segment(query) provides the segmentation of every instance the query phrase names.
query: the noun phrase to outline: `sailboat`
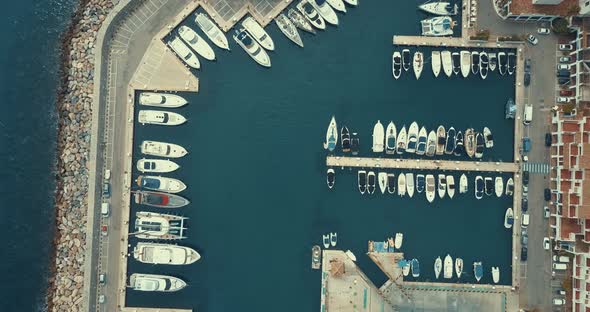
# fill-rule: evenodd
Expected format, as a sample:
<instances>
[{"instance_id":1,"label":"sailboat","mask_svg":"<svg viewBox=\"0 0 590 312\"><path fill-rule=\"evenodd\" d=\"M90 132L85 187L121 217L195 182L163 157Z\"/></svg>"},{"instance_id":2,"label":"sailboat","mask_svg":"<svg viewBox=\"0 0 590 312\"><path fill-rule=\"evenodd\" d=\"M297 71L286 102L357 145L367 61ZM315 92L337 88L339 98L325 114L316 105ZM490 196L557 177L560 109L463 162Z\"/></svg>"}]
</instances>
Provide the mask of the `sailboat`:
<instances>
[{"instance_id":1,"label":"sailboat","mask_svg":"<svg viewBox=\"0 0 590 312\"><path fill-rule=\"evenodd\" d=\"M444 260L444 271L443 276L445 279L449 279L452 278L453 274L453 262L452 257L448 254L447 254Z\"/></svg>"},{"instance_id":2,"label":"sailboat","mask_svg":"<svg viewBox=\"0 0 590 312\"><path fill-rule=\"evenodd\" d=\"M452 63L451 52L447 50L443 51L441 53L442 66L444 71L448 78L449 77L452 75L453 68Z\"/></svg>"},{"instance_id":3,"label":"sailboat","mask_svg":"<svg viewBox=\"0 0 590 312\"><path fill-rule=\"evenodd\" d=\"M280 31L290 40L298 46L303 47L304 45L296 26L286 15L281 13L275 18L275 22Z\"/></svg>"},{"instance_id":4,"label":"sailboat","mask_svg":"<svg viewBox=\"0 0 590 312\"><path fill-rule=\"evenodd\" d=\"M472 51L471 54L471 70L472 74L477 75L479 71L479 62L480 64L479 52L475 51Z\"/></svg>"},{"instance_id":5,"label":"sailboat","mask_svg":"<svg viewBox=\"0 0 590 312\"><path fill-rule=\"evenodd\" d=\"M369 171L367 175L368 181L368 185L367 190L368 194L373 194L376 188L376 176L374 172L373 171Z\"/></svg>"},{"instance_id":6,"label":"sailboat","mask_svg":"<svg viewBox=\"0 0 590 312\"><path fill-rule=\"evenodd\" d=\"M406 151L408 153L415 153L417 145L419 130L418 125L415 121L413 122L412 122L408 130L408 139Z\"/></svg>"},{"instance_id":7,"label":"sailboat","mask_svg":"<svg viewBox=\"0 0 590 312\"><path fill-rule=\"evenodd\" d=\"M332 116L326 135L326 141L324 144L324 149L328 149L331 153L335 149L337 144L338 138L338 134L336 121L334 116Z\"/></svg>"},{"instance_id":8,"label":"sailboat","mask_svg":"<svg viewBox=\"0 0 590 312\"><path fill-rule=\"evenodd\" d=\"M405 174L401 173L398 176L398 195L403 197L406 193L406 178Z\"/></svg>"},{"instance_id":9,"label":"sailboat","mask_svg":"<svg viewBox=\"0 0 590 312\"><path fill-rule=\"evenodd\" d=\"M448 196L452 199L455 193L455 185L454 176L450 175L447 175L446 179L447 185L447 192Z\"/></svg>"},{"instance_id":10,"label":"sailboat","mask_svg":"<svg viewBox=\"0 0 590 312\"><path fill-rule=\"evenodd\" d=\"M392 71L393 77L398 80L401 75L402 66L401 55L399 51L395 51L392 56Z\"/></svg>"},{"instance_id":11,"label":"sailboat","mask_svg":"<svg viewBox=\"0 0 590 312\"><path fill-rule=\"evenodd\" d=\"M464 50L460 52L461 64L461 72L463 77L465 78L469 75L471 63L471 56L469 51Z\"/></svg>"},{"instance_id":12,"label":"sailboat","mask_svg":"<svg viewBox=\"0 0 590 312\"><path fill-rule=\"evenodd\" d=\"M413 173L406 173L406 185L407 193L410 198L412 198L414 193L414 177Z\"/></svg>"},{"instance_id":13,"label":"sailboat","mask_svg":"<svg viewBox=\"0 0 590 312\"><path fill-rule=\"evenodd\" d=\"M514 218L513 209L509 207L507 209L505 213L504 224L505 228L509 229L512 228L512 227L514 223Z\"/></svg>"},{"instance_id":14,"label":"sailboat","mask_svg":"<svg viewBox=\"0 0 590 312\"><path fill-rule=\"evenodd\" d=\"M497 54L495 53L489 53L489 70L494 72L497 66Z\"/></svg>"},{"instance_id":15,"label":"sailboat","mask_svg":"<svg viewBox=\"0 0 590 312\"><path fill-rule=\"evenodd\" d=\"M444 198L446 191L446 176L443 174L439 174L438 177L438 194L441 199Z\"/></svg>"},{"instance_id":16,"label":"sailboat","mask_svg":"<svg viewBox=\"0 0 590 312\"><path fill-rule=\"evenodd\" d=\"M444 126L440 125L437 129L437 140L436 155L443 155L446 141L446 132Z\"/></svg>"},{"instance_id":17,"label":"sailboat","mask_svg":"<svg viewBox=\"0 0 590 312\"><path fill-rule=\"evenodd\" d=\"M395 192L395 184L396 186L395 174L391 173L388 173L387 176L387 190L389 194L394 194Z\"/></svg>"},{"instance_id":18,"label":"sailboat","mask_svg":"<svg viewBox=\"0 0 590 312\"><path fill-rule=\"evenodd\" d=\"M460 56L459 52L453 52L451 56L452 62L453 71L454 75L458 75L461 70L461 65Z\"/></svg>"},{"instance_id":19,"label":"sailboat","mask_svg":"<svg viewBox=\"0 0 590 312\"><path fill-rule=\"evenodd\" d=\"M453 27L455 26L455 22L451 18L447 16L437 16L437 17L426 19L421 21L422 36L449 36L453 35Z\"/></svg>"},{"instance_id":20,"label":"sailboat","mask_svg":"<svg viewBox=\"0 0 590 312\"><path fill-rule=\"evenodd\" d=\"M402 52L402 62L404 71L408 71L410 69L411 63L410 50L408 49L403 49Z\"/></svg>"},{"instance_id":21,"label":"sailboat","mask_svg":"<svg viewBox=\"0 0 590 312\"><path fill-rule=\"evenodd\" d=\"M423 53L418 51L416 52L415 53L413 59L413 68L415 75L416 79L419 79L421 75L423 67L424 62Z\"/></svg>"},{"instance_id":22,"label":"sailboat","mask_svg":"<svg viewBox=\"0 0 590 312\"><path fill-rule=\"evenodd\" d=\"M426 155L431 157L435 155L437 143L437 139L436 134L435 132L431 130L428 135L427 142Z\"/></svg>"},{"instance_id":23,"label":"sailboat","mask_svg":"<svg viewBox=\"0 0 590 312\"><path fill-rule=\"evenodd\" d=\"M395 154L396 146L397 135L397 131L395 125L391 120L387 127L386 132L386 142L385 140L386 148L386 154Z\"/></svg>"},{"instance_id":24,"label":"sailboat","mask_svg":"<svg viewBox=\"0 0 590 312\"><path fill-rule=\"evenodd\" d=\"M418 135L418 141L416 149L416 154L419 155L424 155L426 151L427 145L427 132L425 127L423 126L420 130L419 134Z\"/></svg>"},{"instance_id":25,"label":"sailboat","mask_svg":"<svg viewBox=\"0 0 590 312\"><path fill-rule=\"evenodd\" d=\"M398 134L397 141L396 152L397 154L401 154L405 152L407 144L407 137L406 128L404 125Z\"/></svg>"},{"instance_id":26,"label":"sailboat","mask_svg":"<svg viewBox=\"0 0 590 312\"><path fill-rule=\"evenodd\" d=\"M438 77L440 73L441 67L441 55L440 51L432 51L431 56L431 64L433 73L435 77Z\"/></svg>"},{"instance_id":27,"label":"sailboat","mask_svg":"<svg viewBox=\"0 0 590 312\"><path fill-rule=\"evenodd\" d=\"M506 184L506 189L505 193L507 196L511 196L513 195L514 187L514 181L512 177L510 178L509 178Z\"/></svg>"},{"instance_id":28,"label":"sailboat","mask_svg":"<svg viewBox=\"0 0 590 312\"><path fill-rule=\"evenodd\" d=\"M504 192L504 182L502 179L502 177L496 177L496 179L494 182L494 190L496 194L496 197L502 197L502 193Z\"/></svg>"},{"instance_id":29,"label":"sailboat","mask_svg":"<svg viewBox=\"0 0 590 312\"><path fill-rule=\"evenodd\" d=\"M343 126L341 130L341 143L342 151L345 153L350 152L351 150L350 134L348 128L345 126Z\"/></svg>"},{"instance_id":30,"label":"sailboat","mask_svg":"<svg viewBox=\"0 0 590 312\"><path fill-rule=\"evenodd\" d=\"M310 22L298 11L293 8L289 8L287 15L288 17L293 23L296 27L307 32L312 34L316 34L316 32Z\"/></svg>"},{"instance_id":31,"label":"sailboat","mask_svg":"<svg viewBox=\"0 0 590 312\"><path fill-rule=\"evenodd\" d=\"M373 152L378 153L380 153L384 151L384 128L382 124L381 125L380 120L378 120L374 127L373 132L373 144L372 148Z\"/></svg>"},{"instance_id":32,"label":"sailboat","mask_svg":"<svg viewBox=\"0 0 590 312\"><path fill-rule=\"evenodd\" d=\"M455 261L455 271L458 279L459 278L460 278L462 274L463 266L463 260L460 258L456 258Z\"/></svg>"},{"instance_id":33,"label":"sailboat","mask_svg":"<svg viewBox=\"0 0 590 312\"><path fill-rule=\"evenodd\" d=\"M365 170L359 170L358 173L358 188L360 193L363 194L366 192L367 186L367 174Z\"/></svg>"},{"instance_id":34,"label":"sailboat","mask_svg":"<svg viewBox=\"0 0 590 312\"><path fill-rule=\"evenodd\" d=\"M460 178L459 188L459 192L460 194L467 193L468 189L468 180L466 175L464 174L462 174Z\"/></svg>"},{"instance_id":35,"label":"sailboat","mask_svg":"<svg viewBox=\"0 0 590 312\"><path fill-rule=\"evenodd\" d=\"M480 54L480 63L479 65L480 75L482 79L486 79L488 73L489 65L489 59L487 53L484 51L483 50Z\"/></svg>"},{"instance_id":36,"label":"sailboat","mask_svg":"<svg viewBox=\"0 0 590 312\"><path fill-rule=\"evenodd\" d=\"M442 268L442 260L439 255L439 257L437 257L435 261L434 266L435 275L436 279L438 279L440 275Z\"/></svg>"},{"instance_id":37,"label":"sailboat","mask_svg":"<svg viewBox=\"0 0 590 312\"><path fill-rule=\"evenodd\" d=\"M498 55L498 61L499 71L501 75L505 75L507 71L507 60L506 53L504 52L499 52Z\"/></svg>"},{"instance_id":38,"label":"sailboat","mask_svg":"<svg viewBox=\"0 0 590 312\"><path fill-rule=\"evenodd\" d=\"M379 186L381 193L384 194L387 188L388 179L387 178L387 173L385 172L379 172L378 174L378 178Z\"/></svg>"},{"instance_id":39,"label":"sailboat","mask_svg":"<svg viewBox=\"0 0 590 312\"><path fill-rule=\"evenodd\" d=\"M435 197L435 190L436 188L434 176L432 174L428 174L427 176L426 174L426 197L429 202L432 203Z\"/></svg>"}]
</instances>

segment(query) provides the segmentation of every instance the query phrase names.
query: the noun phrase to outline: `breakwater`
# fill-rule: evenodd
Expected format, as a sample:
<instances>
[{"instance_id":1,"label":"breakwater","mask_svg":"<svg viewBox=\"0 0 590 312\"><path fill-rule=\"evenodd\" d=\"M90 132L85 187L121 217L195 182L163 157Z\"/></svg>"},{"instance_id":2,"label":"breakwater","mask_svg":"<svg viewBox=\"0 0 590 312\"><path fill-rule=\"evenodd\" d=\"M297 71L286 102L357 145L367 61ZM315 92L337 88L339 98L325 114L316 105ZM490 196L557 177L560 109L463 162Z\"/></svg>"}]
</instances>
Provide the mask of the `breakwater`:
<instances>
[{"instance_id":1,"label":"breakwater","mask_svg":"<svg viewBox=\"0 0 590 312\"><path fill-rule=\"evenodd\" d=\"M57 113L59 117L57 139L57 168L56 172L54 253L50 265L52 271L47 294L48 311L81 311L82 290L84 279L84 256L85 252L88 178L87 162L89 158L92 113L91 108L93 92L95 41L100 27L113 5L110 0L86 0L80 2L69 28L63 36L61 51L60 87L57 100Z\"/></svg>"}]
</instances>

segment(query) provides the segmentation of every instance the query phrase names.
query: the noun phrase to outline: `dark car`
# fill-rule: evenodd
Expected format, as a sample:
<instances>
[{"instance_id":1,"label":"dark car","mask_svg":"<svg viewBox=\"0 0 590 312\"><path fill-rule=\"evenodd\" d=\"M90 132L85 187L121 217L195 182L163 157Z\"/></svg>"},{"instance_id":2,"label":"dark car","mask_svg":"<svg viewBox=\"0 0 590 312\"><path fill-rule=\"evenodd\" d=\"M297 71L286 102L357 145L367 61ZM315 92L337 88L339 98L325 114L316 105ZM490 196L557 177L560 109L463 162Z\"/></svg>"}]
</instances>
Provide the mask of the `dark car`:
<instances>
[{"instance_id":1,"label":"dark car","mask_svg":"<svg viewBox=\"0 0 590 312\"><path fill-rule=\"evenodd\" d=\"M561 78L561 77L565 77L569 78L571 75L570 71L565 69L561 69L557 71L557 76Z\"/></svg>"},{"instance_id":2,"label":"dark car","mask_svg":"<svg viewBox=\"0 0 590 312\"><path fill-rule=\"evenodd\" d=\"M528 200L527 198L523 198L521 204L521 209L523 213L528 211Z\"/></svg>"},{"instance_id":3,"label":"dark car","mask_svg":"<svg viewBox=\"0 0 590 312\"><path fill-rule=\"evenodd\" d=\"M545 143L546 147L550 147L552 143L552 137L550 133L546 133L545 138Z\"/></svg>"},{"instance_id":4,"label":"dark car","mask_svg":"<svg viewBox=\"0 0 590 312\"><path fill-rule=\"evenodd\" d=\"M530 85L530 74L529 72L525 72L524 75L524 86L527 87Z\"/></svg>"},{"instance_id":5,"label":"dark car","mask_svg":"<svg viewBox=\"0 0 590 312\"><path fill-rule=\"evenodd\" d=\"M570 83L570 79L565 77L559 77L558 81L559 85L565 85Z\"/></svg>"},{"instance_id":6,"label":"dark car","mask_svg":"<svg viewBox=\"0 0 590 312\"><path fill-rule=\"evenodd\" d=\"M523 171L523 173L522 180L523 184L527 184L528 186L529 180L529 172L527 171Z\"/></svg>"},{"instance_id":7,"label":"dark car","mask_svg":"<svg viewBox=\"0 0 590 312\"><path fill-rule=\"evenodd\" d=\"M527 247L528 245L528 234L526 230L523 230L521 234L521 242L522 246Z\"/></svg>"},{"instance_id":8,"label":"dark car","mask_svg":"<svg viewBox=\"0 0 590 312\"><path fill-rule=\"evenodd\" d=\"M530 73L531 69L531 61L530 59L526 59L524 65L525 74L526 73Z\"/></svg>"},{"instance_id":9,"label":"dark car","mask_svg":"<svg viewBox=\"0 0 590 312\"><path fill-rule=\"evenodd\" d=\"M528 255L528 248L524 246L521 249L521 261L527 261Z\"/></svg>"},{"instance_id":10,"label":"dark car","mask_svg":"<svg viewBox=\"0 0 590 312\"><path fill-rule=\"evenodd\" d=\"M109 198L111 193L110 192L110 183L104 181L102 189L102 194L105 198Z\"/></svg>"},{"instance_id":11,"label":"dark car","mask_svg":"<svg viewBox=\"0 0 590 312\"><path fill-rule=\"evenodd\" d=\"M544 191L544 197L545 201L550 201L551 199L551 193L550 189L546 188Z\"/></svg>"}]
</instances>

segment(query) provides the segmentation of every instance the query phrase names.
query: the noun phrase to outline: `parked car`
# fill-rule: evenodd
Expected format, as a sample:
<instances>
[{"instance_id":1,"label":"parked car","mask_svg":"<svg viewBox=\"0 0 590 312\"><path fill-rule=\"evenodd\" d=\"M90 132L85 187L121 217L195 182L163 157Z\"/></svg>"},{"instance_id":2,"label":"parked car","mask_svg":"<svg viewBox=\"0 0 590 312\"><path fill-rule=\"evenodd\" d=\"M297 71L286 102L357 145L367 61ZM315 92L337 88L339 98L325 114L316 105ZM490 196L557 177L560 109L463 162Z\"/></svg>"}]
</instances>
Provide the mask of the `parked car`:
<instances>
[{"instance_id":1,"label":"parked car","mask_svg":"<svg viewBox=\"0 0 590 312\"><path fill-rule=\"evenodd\" d=\"M557 289L555 292L558 296L559 295L565 296L566 294L565 290L562 288Z\"/></svg>"},{"instance_id":2,"label":"parked car","mask_svg":"<svg viewBox=\"0 0 590 312\"><path fill-rule=\"evenodd\" d=\"M524 198L528 198L528 187L527 185L523 185L523 189L522 196Z\"/></svg>"},{"instance_id":3,"label":"parked car","mask_svg":"<svg viewBox=\"0 0 590 312\"><path fill-rule=\"evenodd\" d=\"M559 95L562 96L573 96L573 91L571 90L560 90Z\"/></svg>"},{"instance_id":4,"label":"parked car","mask_svg":"<svg viewBox=\"0 0 590 312\"><path fill-rule=\"evenodd\" d=\"M562 86L568 85L571 81L570 78L564 77L559 77L558 80L558 84Z\"/></svg>"},{"instance_id":5,"label":"parked car","mask_svg":"<svg viewBox=\"0 0 590 312\"><path fill-rule=\"evenodd\" d=\"M569 70L563 69L561 69L557 71L557 77L561 79L561 78L565 78L570 79L571 74Z\"/></svg>"},{"instance_id":6,"label":"parked car","mask_svg":"<svg viewBox=\"0 0 590 312\"><path fill-rule=\"evenodd\" d=\"M528 186L529 178L529 172L527 171L523 171L523 173L522 180L523 184L527 184Z\"/></svg>"},{"instance_id":7,"label":"parked car","mask_svg":"<svg viewBox=\"0 0 590 312\"><path fill-rule=\"evenodd\" d=\"M552 143L552 137L551 133L546 133L545 136L545 143L546 147L550 147Z\"/></svg>"},{"instance_id":8,"label":"parked car","mask_svg":"<svg viewBox=\"0 0 590 312\"><path fill-rule=\"evenodd\" d=\"M543 247L545 250L549 250L551 246L550 239L548 237L544 237L543 242Z\"/></svg>"},{"instance_id":9,"label":"parked car","mask_svg":"<svg viewBox=\"0 0 590 312\"><path fill-rule=\"evenodd\" d=\"M543 211L543 216L546 220L547 219L550 217L550 210L548 206L544 206Z\"/></svg>"},{"instance_id":10,"label":"parked car","mask_svg":"<svg viewBox=\"0 0 590 312\"><path fill-rule=\"evenodd\" d=\"M103 274L99 274L99 283L101 284L105 284L106 282L106 274L102 273Z\"/></svg>"},{"instance_id":11,"label":"parked car","mask_svg":"<svg viewBox=\"0 0 590 312\"><path fill-rule=\"evenodd\" d=\"M530 223L530 215L527 213L523 213L521 216L521 227L523 228L527 228Z\"/></svg>"},{"instance_id":12,"label":"parked car","mask_svg":"<svg viewBox=\"0 0 590 312\"><path fill-rule=\"evenodd\" d=\"M551 192L549 188L545 188L544 193L544 197L545 201L550 201L551 199Z\"/></svg>"},{"instance_id":13,"label":"parked car","mask_svg":"<svg viewBox=\"0 0 590 312\"><path fill-rule=\"evenodd\" d=\"M525 59L524 67L525 73L531 71L531 59L527 58L528 59Z\"/></svg>"},{"instance_id":14,"label":"parked car","mask_svg":"<svg viewBox=\"0 0 590 312\"><path fill-rule=\"evenodd\" d=\"M527 37L527 41L532 45L536 45L538 44L538 40L534 35L530 34Z\"/></svg>"},{"instance_id":15,"label":"parked car","mask_svg":"<svg viewBox=\"0 0 590 312\"><path fill-rule=\"evenodd\" d=\"M569 56L563 56L559 58L559 61L562 63L567 63L571 62L572 58Z\"/></svg>"},{"instance_id":16,"label":"parked car","mask_svg":"<svg viewBox=\"0 0 590 312\"><path fill-rule=\"evenodd\" d=\"M527 198L523 198L521 202L521 208L522 212L527 212L528 210L528 200Z\"/></svg>"},{"instance_id":17,"label":"parked car","mask_svg":"<svg viewBox=\"0 0 590 312\"><path fill-rule=\"evenodd\" d=\"M541 35L546 35L550 34L550 32L549 28L546 28L542 27L537 29L537 33Z\"/></svg>"},{"instance_id":18,"label":"parked car","mask_svg":"<svg viewBox=\"0 0 590 312\"><path fill-rule=\"evenodd\" d=\"M557 64L557 70L569 70L570 68L569 64Z\"/></svg>"},{"instance_id":19,"label":"parked car","mask_svg":"<svg viewBox=\"0 0 590 312\"><path fill-rule=\"evenodd\" d=\"M111 176L111 171L110 169L106 169L104 173L104 180L109 180Z\"/></svg>"},{"instance_id":20,"label":"parked car","mask_svg":"<svg viewBox=\"0 0 590 312\"><path fill-rule=\"evenodd\" d=\"M108 226L106 225L102 225L101 228L101 235L103 236L107 236L108 234Z\"/></svg>"},{"instance_id":21,"label":"parked car","mask_svg":"<svg viewBox=\"0 0 590 312\"><path fill-rule=\"evenodd\" d=\"M566 103L570 102L571 98L567 97L559 96L556 98L556 102L559 103Z\"/></svg>"},{"instance_id":22,"label":"parked car","mask_svg":"<svg viewBox=\"0 0 590 312\"><path fill-rule=\"evenodd\" d=\"M557 298L553 299L553 305L560 306L565 305L566 302L565 299L561 298Z\"/></svg>"},{"instance_id":23,"label":"parked car","mask_svg":"<svg viewBox=\"0 0 590 312\"><path fill-rule=\"evenodd\" d=\"M527 261L528 255L528 248L526 246L522 246L521 249L521 253L520 258L522 262Z\"/></svg>"},{"instance_id":24,"label":"parked car","mask_svg":"<svg viewBox=\"0 0 590 312\"><path fill-rule=\"evenodd\" d=\"M532 146L530 145L532 144L530 139L529 137L525 137L524 139L523 137L523 151L526 153L530 152Z\"/></svg>"},{"instance_id":25,"label":"parked car","mask_svg":"<svg viewBox=\"0 0 590 312\"><path fill-rule=\"evenodd\" d=\"M110 183L106 182L103 183L102 191L102 195L106 198L110 198L111 193L110 190Z\"/></svg>"},{"instance_id":26,"label":"parked car","mask_svg":"<svg viewBox=\"0 0 590 312\"><path fill-rule=\"evenodd\" d=\"M530 85L530 72L525 72L524 75L524 86L527 87Z\"/></svg>"},{"instance_id":27,"label":"parked car","mask_svg":"<svg viewBox=\"0 0 590 312\"><path fill-rule=\"evenodd\" d=\"M528 246L528 234L525 228L523 231L522 229L521 238L521 242L522 246Z\"/></svg>"},{"instance_id":28,"label":"parked car","mask_svg":"<svg viewBox=\"0 0 590 312\"><path fill-rule=\"evenodd\" d=\"M98 300L99 304L101 304L105 303L106 300L105 295L101 295L103 294L99 295Z\"/></svg>"},{"instance_id":29,"label":"parked car","mask_svg":"<svg viewBox=\"0 0 590 312\"><path fill-rule=\"evenodd\" d=\"M561 51L569 51L573 50L573 45L571 44L559 44L558 49Z\"/></svg>"}]
</instances>

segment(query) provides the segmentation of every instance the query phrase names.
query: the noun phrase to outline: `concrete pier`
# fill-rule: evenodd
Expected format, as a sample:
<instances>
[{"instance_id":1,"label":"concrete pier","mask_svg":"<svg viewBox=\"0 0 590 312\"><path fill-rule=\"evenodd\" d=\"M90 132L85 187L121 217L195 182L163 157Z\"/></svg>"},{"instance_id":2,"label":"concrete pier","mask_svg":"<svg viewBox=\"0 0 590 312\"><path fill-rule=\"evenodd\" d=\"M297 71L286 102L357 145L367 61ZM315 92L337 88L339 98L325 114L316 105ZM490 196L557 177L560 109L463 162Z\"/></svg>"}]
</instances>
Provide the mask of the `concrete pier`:
<instances>
[{"instance_id":1,"label":"concrete pier","mask_svg":"<svg viewBox=\"0 0 590 312\"><path fill-rule=\"evenodd\" d=\"M346 167L369 168L400 169L431 170L466 171L497 172L519 172L519 166L517 163L496 162L460 161L439 160L429 159L410 159L388 158L349 157L333 156L326 157L326 165L329 167Z\"/></svg>"}]
</instances>

